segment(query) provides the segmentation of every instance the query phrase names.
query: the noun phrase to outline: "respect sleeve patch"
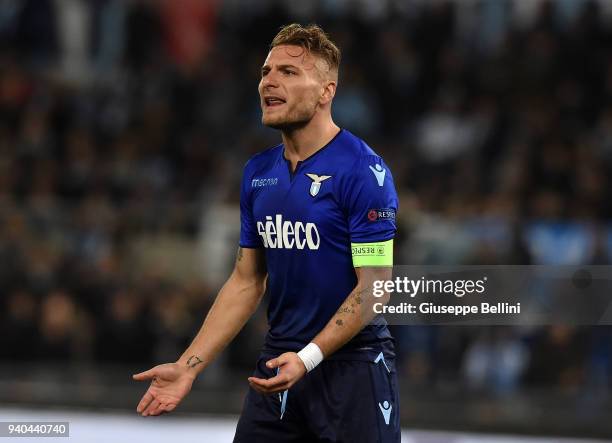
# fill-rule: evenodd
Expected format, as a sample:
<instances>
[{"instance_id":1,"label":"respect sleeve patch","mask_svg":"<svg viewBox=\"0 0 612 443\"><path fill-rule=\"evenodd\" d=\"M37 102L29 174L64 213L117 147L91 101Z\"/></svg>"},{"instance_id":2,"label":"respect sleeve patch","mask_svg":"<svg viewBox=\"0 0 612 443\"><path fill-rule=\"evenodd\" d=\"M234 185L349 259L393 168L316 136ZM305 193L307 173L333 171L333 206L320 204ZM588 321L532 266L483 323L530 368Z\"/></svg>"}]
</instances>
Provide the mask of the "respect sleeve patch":
<instances>
[{"instance_id":1,"label":"respect sleeve patch","mask_svg":"<svg viewBox=\"0 0 612 443\"><path fill-rule=\"evenodd\" d=\"M368 243L351 243L351 248L353 265L354 267L377 266L393 266L393 238L387 241Z\"/></svg>"}]
</instances>

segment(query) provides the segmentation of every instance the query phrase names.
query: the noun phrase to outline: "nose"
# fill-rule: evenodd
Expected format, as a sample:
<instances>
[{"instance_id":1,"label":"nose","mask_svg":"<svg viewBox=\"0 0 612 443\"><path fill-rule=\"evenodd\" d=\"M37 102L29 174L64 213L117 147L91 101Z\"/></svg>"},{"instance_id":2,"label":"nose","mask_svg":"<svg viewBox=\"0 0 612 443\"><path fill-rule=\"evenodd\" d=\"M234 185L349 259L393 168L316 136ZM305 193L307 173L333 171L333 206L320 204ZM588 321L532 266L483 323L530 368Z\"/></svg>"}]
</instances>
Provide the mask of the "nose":
<instances>
[{"instance_id":1,"label":"nose","mask_svg":"<svg viewBox=\"0 0 612 443\"><path fill-rule=\"evenodd\" d=\"M268 87L277 87L278 85L277 77L273 70L271 70L262 78L261 82L262 86L264 89Z\"/></svg>"}]
</instances>

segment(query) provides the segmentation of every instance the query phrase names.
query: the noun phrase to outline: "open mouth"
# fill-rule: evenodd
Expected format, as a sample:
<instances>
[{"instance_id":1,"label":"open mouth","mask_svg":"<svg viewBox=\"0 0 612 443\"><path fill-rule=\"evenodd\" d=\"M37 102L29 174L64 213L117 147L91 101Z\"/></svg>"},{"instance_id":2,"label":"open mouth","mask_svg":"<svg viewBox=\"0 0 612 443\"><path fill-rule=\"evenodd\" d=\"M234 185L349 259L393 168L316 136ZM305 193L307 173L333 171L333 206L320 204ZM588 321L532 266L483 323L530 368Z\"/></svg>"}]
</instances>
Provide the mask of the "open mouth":
<instances>
[{"instance_id":1,"label":"open mouth","mask_svg":"<svg viewBox=\"0 0 612 443\"><path fill-rule=\"evenodd\" d=\"M279 106L285 103L286 101L279 97L271 96L266 96L268 97L264 97L264 101L266 105L266 106L271 107Z\"/></svg>"}]
</instances>

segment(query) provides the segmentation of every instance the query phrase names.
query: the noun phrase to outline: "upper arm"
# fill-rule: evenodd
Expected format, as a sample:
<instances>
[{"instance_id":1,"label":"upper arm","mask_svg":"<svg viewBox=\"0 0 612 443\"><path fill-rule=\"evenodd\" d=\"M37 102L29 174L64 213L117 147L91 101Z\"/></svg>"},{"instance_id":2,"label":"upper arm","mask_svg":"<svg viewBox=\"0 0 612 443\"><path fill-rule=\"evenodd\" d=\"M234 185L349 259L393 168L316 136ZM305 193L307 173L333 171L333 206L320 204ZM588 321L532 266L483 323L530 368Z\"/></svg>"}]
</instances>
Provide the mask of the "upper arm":
<instances>
[{"instance_id":1,"label":"upper arm","mask_svg":"<svg viewBox=\"0 0 612 443\"><path fill-rule=\"evenodd\" d=\"M254 192L251 184L254 173L254 165L251 159L244 167L241 186L240 205L240 238L235 265L232 277L248 285L257 284L264 284L267 273L264 250L263 251L261 238L258 232L253 211L253 204Z\"/></svg>"},{"instance_id":2,"label":"upper arm","mask_svg":"<svg viewBox=\"0 0 612 443\"><path fill-rule=\"evenodd\" d=\"M362 286L366 286L371 285L373 281L378 280L392 280L392 267L382 267L364 266L362 267L356 267L355 270L357 277L358 285Z\"/></svg>"},{"instance_id":3,"label":"upper arm","mask_svg":"<svg viewBox=\"0 0 612 443\"><path fill-rule=\"evenodd\" d=\"M261 238L257 230L255 218L253 211L253 205L254 191L252 186L253 168L251 160L244 166L240 197L240 247L244 249L249 248L258 248L262 246Z\"/></svg>"},{"instance_id":4,"label":"upper arm","mask_svg":"<svg viewBox=\"0 0 612 443\"><path fill-rule=\"evenodd\" d=\"M357 268L369 266L393 266L393 240L396 230L395 216L398 206L398 199L390 170L384 163L381 158L375 155L365 155L356 162L343 186L342 204L347 215L353 259L353 265Z\"/></svg>"},{"instance_id":5,"label":"upper arm","mask_svg":"<svg viewBox=\"0 0 612 443\"><path fill-rule=\"evenodd\" d=\"M267 275L267 271L264 250L261 248L247 248L239 247L238 250L233 275L243 281L258 284L263 284Z\"/></svg>"},{"instance_id":6,"label":"upper arm","mask_svg":"<svg viewBox=\"0 0 612 443\"><path fill-rule=\"evenodd\" d=\"M375 312L373 309L375 303L388 304L391 294L385 291L382 295L378 294L374 291L375 288L384 290L385 285L384 283L376 285L375 282L384 282L392 280L392 267L377 267L363 266L365 267L355 268L358 282L356 287L359 288L359 293L363 294L366 296L361 298L362 302L362 308L367 312Z\"/></svg>"}]
</instances>

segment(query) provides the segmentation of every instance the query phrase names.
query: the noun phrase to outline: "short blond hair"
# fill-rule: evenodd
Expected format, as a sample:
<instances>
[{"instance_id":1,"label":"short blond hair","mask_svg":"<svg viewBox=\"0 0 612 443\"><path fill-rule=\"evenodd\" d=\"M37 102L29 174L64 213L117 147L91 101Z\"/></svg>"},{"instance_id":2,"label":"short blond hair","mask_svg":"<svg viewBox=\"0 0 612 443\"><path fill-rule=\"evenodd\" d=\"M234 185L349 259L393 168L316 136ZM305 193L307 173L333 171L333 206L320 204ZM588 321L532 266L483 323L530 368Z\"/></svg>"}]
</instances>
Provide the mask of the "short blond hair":
<instances>
[{"instance_id":1,"label":"short blond hair","mask_svg":"<svg viewBox=\"0 0 612 443\"><path fill-rule=\"evenodd\" d=\"M305 27L297 23L293 23L282 27L272 41L269 49L282 45L291 45L300 46L312 54L319 57L326 62L330 70L337 73L341 58L341 53L338 47L318 25L312 24Z\"/></svg>"}]
</instances>

